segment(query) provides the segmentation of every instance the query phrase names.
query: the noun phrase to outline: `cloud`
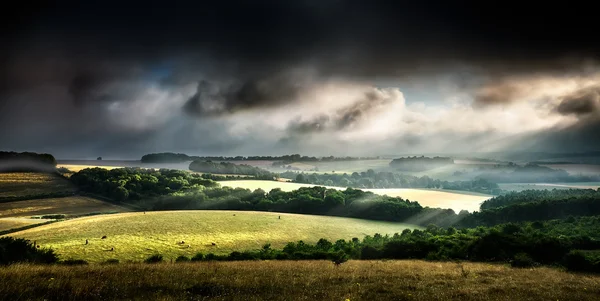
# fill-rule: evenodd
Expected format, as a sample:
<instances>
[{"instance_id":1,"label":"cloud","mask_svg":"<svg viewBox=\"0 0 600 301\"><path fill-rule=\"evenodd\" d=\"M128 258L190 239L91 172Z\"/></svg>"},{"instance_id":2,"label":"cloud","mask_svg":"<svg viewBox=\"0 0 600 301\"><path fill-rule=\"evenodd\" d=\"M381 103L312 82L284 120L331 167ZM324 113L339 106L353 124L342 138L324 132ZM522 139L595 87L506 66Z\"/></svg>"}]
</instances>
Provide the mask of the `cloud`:
<instances>
[{"instance_id":1,"label":"cloud","mask_svg":"<svg viewBox=\"0 0 600 301\"><path fill-rule=\"evenodd\" d=\"M563 115L567 115L571 114L578 115L584 115L598 111L600 104L600 87L596 86L577 91L574 93L563 97L561 103L557 107L557 112Z\"/></svg>"}]
</instances>

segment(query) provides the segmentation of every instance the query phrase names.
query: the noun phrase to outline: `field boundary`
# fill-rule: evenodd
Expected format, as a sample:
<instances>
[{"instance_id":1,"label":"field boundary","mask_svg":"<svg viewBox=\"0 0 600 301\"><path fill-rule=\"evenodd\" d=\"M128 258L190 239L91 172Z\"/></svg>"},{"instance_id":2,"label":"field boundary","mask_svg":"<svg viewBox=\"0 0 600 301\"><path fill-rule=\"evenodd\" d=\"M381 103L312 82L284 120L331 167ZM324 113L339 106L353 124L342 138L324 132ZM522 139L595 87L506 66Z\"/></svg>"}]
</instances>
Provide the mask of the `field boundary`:
<instances>
[{"instance_id":1,"label":"field boundary","mask_svg":"<svg viewBox=\"0 0 600 301\"><path fill-rule=\"evenodd\" d=\"M3 236L8 234L22 231L30 229L41 226L50 224L61 221L62 220L49 220L49 221L42 223L34 224L16 228L0 231L0 236Z\"/></svg>"}]
</instances>

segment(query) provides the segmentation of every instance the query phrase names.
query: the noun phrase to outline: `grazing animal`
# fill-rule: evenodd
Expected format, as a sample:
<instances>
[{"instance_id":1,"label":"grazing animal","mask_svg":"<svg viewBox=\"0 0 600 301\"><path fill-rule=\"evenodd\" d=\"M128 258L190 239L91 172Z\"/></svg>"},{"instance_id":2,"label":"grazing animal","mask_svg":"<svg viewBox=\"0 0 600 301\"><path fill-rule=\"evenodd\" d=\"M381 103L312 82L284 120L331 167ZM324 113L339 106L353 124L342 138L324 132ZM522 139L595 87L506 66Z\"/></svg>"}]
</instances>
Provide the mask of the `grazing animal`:
<instances>
[{"instance_id":1,"label":"grazing animal","mask_svg":"<svg viewBox=\"0 0 600 301\"><path fill-rule=\"evenodd\" d=\"M233 214L233 216L236 216L236 214Z\"/></svg>"},{"instance_id":2,"label":"grazing animal","mask_svg":"<svg viewBox=\"0 0 600 301\"><path fill-rule=\"evenodd\" d=\"M281 216L278 216L278 219L281 219Z\"/></svg>"},{"instance_id":3,"label":"grazing animal","mask_svg":"<svg viewBox=\"0 0 600 301\"><path fill-rule=\"evenodd\" d=\"M185 244L185 240L184 242L183 240L178 243L180 244Z\"/></svg>"},{"instance_id":4,"label":"grazing animal","mask_svg":"<svg viewBox=\"0 0 600 301\"><path fill-rule=\"evenodd\" d=\"M190 248L191 247L189 243L187 246L187 248Z\"/></svg>"},{"instance_id":5,"label":"grazing animal","mask_svg":"<svg viewBox=\"0 0 600 301\"><path fill-rule=\"evenodd\" d=\"M40 245L35 246L38 248L40 248Z\"/></svg>"},{"instance_id":6,"label":"grazing animal","mask_svg":"<svg viewBox=\"0 0 600 301\"><path fill-rule=\"evenodd\" d=\"M105 235L100 238L102 239L106 239L108 237Z\"/></svg>"},{"instance_id":7,"label":"grazing animal","mask_svg":"<svg viewBox=\"0 0 600 301\"><path fill-rule=\"evenodd\" d=\"M216 246L216 243L212 242L212 246Z\"/></svg>"},{"instance_id":8,"label":"grazing animal","mask_svg":"<svg viewBox=\"0 0 600 301\"><path fill-rule=\"evenodd\" d=\"M86 239L85 245L88 245L89 243L88 239Z\"/></svg>"},{"instance_id":9,"label":"grazing animal","mask_svg":"<svg viewBox=\"0 0 600 301\"><path fill-rule=\"evenodd\" d=\"M114 247L111 247L111 251L114 251Z\"/></svg>"}]
</instances>

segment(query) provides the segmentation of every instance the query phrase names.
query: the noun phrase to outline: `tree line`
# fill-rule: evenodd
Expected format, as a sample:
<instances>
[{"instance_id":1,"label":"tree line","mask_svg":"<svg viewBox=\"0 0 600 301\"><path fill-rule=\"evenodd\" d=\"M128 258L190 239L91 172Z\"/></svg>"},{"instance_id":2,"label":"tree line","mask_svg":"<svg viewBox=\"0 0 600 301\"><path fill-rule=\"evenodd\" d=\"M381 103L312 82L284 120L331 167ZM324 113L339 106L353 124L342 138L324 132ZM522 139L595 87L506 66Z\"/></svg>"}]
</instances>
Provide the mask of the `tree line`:
<instances>
[{"instance_id":1,"label":"tree line","mask_svg":"<svg viewBox=\"0 0 600 301\"><path fill-rule=\"evenodd\" d=\"M0 172L15 172L38 171L48 171L52 172L57 164L56 160L52 154L27 152L12 152L0 151Z\"/></svg>"},{"instance_id":2,"label":"tree line","mask_svg":"<svg viewBox=\"0 0 600 301\"><path fill-rule=\"evenodd\" d=\"M367 160L378 159L381 157L341 157L327 156L323 157L307 156L303 156L299 154L295 154L278 156L191 156L181 153L163 152L165 153L154 153L143 155L140 162L147 163L174 163L198 160L209 161L280 161L289 163L294 162L317 162L344 161Z\"/></svg>"},{"instance_id":3,"label":"tree line","mask_svg":"<svg viewBox=\"0 0 600 301\"><path fill-rule=\"evenodd\" d=\"M281 173L281 177L294 179L294 182L328 186L363 188L419 188L442 189L471 191L490 194L498 194L502 191L497 184L483 179L479 179L470 181L444 181L437 179L433 179L427 176L420 177L390 172L377 172L370 169L365 172L354 172L351 174L321 174L315 173L309 174L292 172L290 171Z\"/></svg>"},{"instance_id":4,"label":"tree line","mask_svg":"<svg viewBox=\"0 0 600 301\"><path fill-rule=\"evenodd\" d=\"M189 166L189 169L193 171L207 173L226 174L230 174L249 175L254 177L254 179L258 179L273 180L279 177L279 175L264 169L245 164L236 164L228 162L218 162L199 160L192 161Z\"/></svg>"}]
</instances>

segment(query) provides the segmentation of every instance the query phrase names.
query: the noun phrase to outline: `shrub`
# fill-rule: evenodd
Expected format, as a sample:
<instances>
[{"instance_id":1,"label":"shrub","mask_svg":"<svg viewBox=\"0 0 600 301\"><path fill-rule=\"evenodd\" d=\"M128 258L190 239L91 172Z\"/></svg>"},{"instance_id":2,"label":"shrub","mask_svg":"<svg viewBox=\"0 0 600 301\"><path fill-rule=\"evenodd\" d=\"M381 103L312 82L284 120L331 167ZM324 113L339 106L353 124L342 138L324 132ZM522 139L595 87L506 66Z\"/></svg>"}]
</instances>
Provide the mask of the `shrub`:
<instances>
[{"instance_id":1,"label":"shrub","mask_svg":"<svg viewBox=\"0 0 600 301\"><path fill-rule=\"evenodd\" d=\"M528 254L524 253L519 253L514 256L513 260L510 261L512 267L525 268L533 267L537 265L537 264Z\"/></svg>"},{"instance_id":2,"label":"shrub","mask_svg":"<svg viewBox=\"0 0 600 301\"><path fill-rule=\"evenodd\" d=\"M191 259L183 255L180 256L178 256L175 261L176 262L189 262L190 260Z\"/></svg>"},{"instance_id":3,"label":"shrub","mask_svg":"<svg viewBox=\"0 0 600 301\"><path fill-rule=\"evenodd\" d=\"M21 238L1 237L0 240L0 265L4 265L22 262L47 264L58 262L58 258L52 249L38 248L29 241Z\"/></svg>"},{"instance_id":4,"label":"shrub","mask_svg":"<svg viewBox=\"0 0 600 301\"><path fill-rule=\"evenodd\" d=\"M45 215L41 216L41 219L64 219L66 216L63 214L52 214L50 215Z\"/></svg>"},{"instance_id":5,"label":"shrub","mask_svg":"<svg viewBox=\"0 0 600 301\"><path fill-rule=\"evenodd\" d=\"M119 260L117 259L109 259L105 261L101 264L118 264L119 262Z\"/></svg>"},{"instance_id":6,"label":"shrub","mask_svg":"<svg viewBox=\"0 0 600 301\"><path fill-rule=\"evenodd\" d=\"M204 258L204 254L202 253L198 253L194 255L191 259L191 261L202 261Z\"/></svg>"},{"instance_id":7,"label":"shrub","mask_svg":"<svg viewBox=\"0 0 600 301\"><path fill-rule=\"evenodd\" d=\"M159 254L154 254L156 255L152 255L146 259L145 260L144 262L147 263L158 263L163 261L163 256Z\"/></svg>"},{"instance_id":8,"label":"shrub","mask_svg":"<svg viewBox=\"0 0 600 301\"><path fill-rule=\"evenodd\" d=\"M79 259L69 259L59 262L64 265L87 265L88 263L87 261Z\"/></svg>"}]
</instances>

